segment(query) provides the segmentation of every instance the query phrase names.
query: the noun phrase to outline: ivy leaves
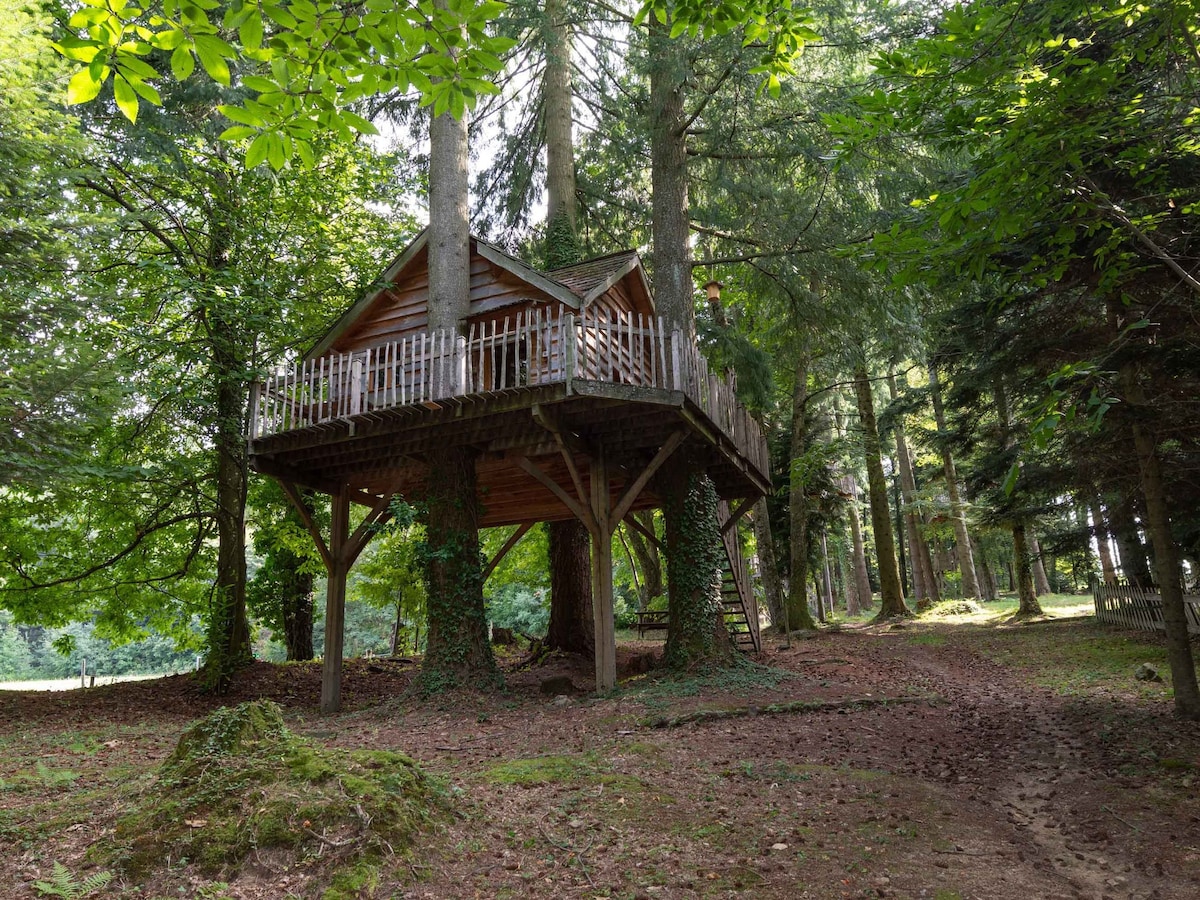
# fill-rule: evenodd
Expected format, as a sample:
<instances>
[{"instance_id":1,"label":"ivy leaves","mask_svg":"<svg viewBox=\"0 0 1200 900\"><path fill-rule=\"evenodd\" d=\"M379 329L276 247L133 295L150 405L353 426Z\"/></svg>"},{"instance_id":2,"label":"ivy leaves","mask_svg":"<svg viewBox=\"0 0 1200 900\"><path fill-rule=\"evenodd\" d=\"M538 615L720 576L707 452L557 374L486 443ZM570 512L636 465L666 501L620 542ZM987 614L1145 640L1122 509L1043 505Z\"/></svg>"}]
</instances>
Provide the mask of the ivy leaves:
<instances>
[{"instance_id":1,"label":"ivy leaves","mask_svg":"<svg viewBox=\"0 0 1200 900\"><path fill-rule=\"evenodd\" d=\"M386 93L416 91L437 116L447 112L459 118L483 95L496 90L489 79L502 68L501 56L514 42L488 34L488 24L505 8L499 1L370 0L350 7L330 0L232 0L218 19L216 0L80 0L85 5L68 19L70 32L53 45L64 56L82 65L68 84L68 104L93 102L111 80L114 102L125 117L135 123L142 100L157 106L162 102L154 83L164 78L168 60L171 77L182 82L194 76L198 65L212 82L240 88L247 96L241 103L221 105L220 110L233 124L221 137L246 142L246 165L251 168L265 162L278 171L295 158L311 166L315 139L332 133L345 142L377 130L351 107L366 99Z\"/></svg>"}]
</instances>

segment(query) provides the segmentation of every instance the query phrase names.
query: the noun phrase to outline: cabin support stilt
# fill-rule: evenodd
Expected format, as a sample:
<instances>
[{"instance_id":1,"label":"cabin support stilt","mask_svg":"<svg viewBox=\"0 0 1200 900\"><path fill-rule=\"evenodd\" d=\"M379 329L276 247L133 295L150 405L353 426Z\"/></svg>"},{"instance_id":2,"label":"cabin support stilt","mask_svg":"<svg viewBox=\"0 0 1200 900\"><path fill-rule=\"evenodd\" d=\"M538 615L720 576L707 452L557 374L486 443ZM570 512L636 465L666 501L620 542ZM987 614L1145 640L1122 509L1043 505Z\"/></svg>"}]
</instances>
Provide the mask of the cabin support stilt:
<instances>
[{"instance_id":1,"label":"cabin support stilt","mask_svg":"<svg viewBox=\"0 0 1200 900\"><path fill-rule=\"evenodd\" d=\"M346 583L350 563L346 558L346 546L349 522L349 501L345 491L340 491L331 497L330 562L328 569L325 622L325 638L322 675L321 712L325 714L336 713L340 708L344 634L344 618Z\"/></svg>"},{"instance_id":2,"label":"cabin support stilt","mask_svg":"<svg viewBox=\"0 0 1200 900\"><path fill-rule=\"evenodd\" d=\"M280 480L286 495L297 511L314 541L327 569L325 640L323 659L321 707L322 714L331 714L340 710L344 635L344 618L346 587L349 570L369 542L377 527L391 518L390 506L395 493L394 487L386 490L380 498L371 498L371 509L353 534L349 534L349 511L351 501L363 502L344 486L331 494L331 524L328 544L293 482Z\"/></svg>"},{"instance_id":3,"label":"cabin support stilt","mask_svg":"<svg viewBox=\"0 0 1200 900\"><path fill-rule=\"evenodd\" d=\"M602 451L592 457L590 466L591 512L595 527L592 531L592 574L596 685L597 693L609 693L616 685L615 631L611 549L614 524L611 514L610 486L607 464Z\"/></svg>"}]
</instances>

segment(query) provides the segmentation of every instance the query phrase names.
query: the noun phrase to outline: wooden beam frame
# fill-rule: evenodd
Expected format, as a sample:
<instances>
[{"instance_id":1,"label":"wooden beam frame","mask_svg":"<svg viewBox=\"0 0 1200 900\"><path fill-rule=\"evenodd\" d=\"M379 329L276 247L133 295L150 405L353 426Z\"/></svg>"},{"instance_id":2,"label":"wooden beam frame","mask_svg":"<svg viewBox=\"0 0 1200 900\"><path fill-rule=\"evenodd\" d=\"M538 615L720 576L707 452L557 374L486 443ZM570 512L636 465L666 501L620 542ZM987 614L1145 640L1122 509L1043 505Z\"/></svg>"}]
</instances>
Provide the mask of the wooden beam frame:
<instances>
[{"instance_id":1,"label":"wooden beam frame","mask_svg":"<svg viewBox=\"0 0 1200 900\"><path fill-rule=\"evenodd\" d=\"M628 526L648 540L658 551L665 554L666 549L663 543L652 531L647 528L631 514L624 516L622 521Z\"/></svg>"},{"instance_id":2,"label":"wooden beam frame","mask_svg":"<svg viewBox=\"0 0 1200 900\"><path fill-rule=\"evenodd\" d=\"M314 541L328 572L333 570L333 558L330 550L320 530L300 495L295 484L289 480L278 479L287 497L297 512Z\"/></svg>"},{"instance_id":3,"label":"wooden beam frame","mask_svg":"<svg viewBox=\"0 0 1200 900\"><path fill-rule=\"evenodd\" d=\"M592 534L598 530L598 525L589 506L582 505L574 499L559 485L554 480L527 457L520 457L517 461L518 466L529 475L549 489L588 529Z\"/></svg>"},{"instance_id":4,"label":"wooden beam frame","mask_svg":"<svg viewBox=\"0 0 1200 900\"><path fill-rule=\"evenodd\" d=\"M501 561L531 529L535 523L523 523L517 527L516 531L510 536L506 542L483 568L482 577L485 582Z\"/></svg>"},{"instance_id":5,"label":"wooden beam frame","mask_svg":"<svg viewBox=\"0 0 1200 900\"><path fill-rule=\"evenodd\" d=\"M620 522L625 517L647 483L685 439L687 434L686 430L681 429L673 432L643 471L624 492L611 514L613 522Z\"/></svg>"},{"instance_id":6,"label":"wooden beam frame","mask_svg":"<svg viewBox=\"0 0 1200 900\"><path fill-rule=\"evenodd\" d=\"M581 505L586 508L589 504L588 494L585 490L581 475L575 463L574 455L577 451L591 457L595 456L595 452L580 439L565 435L562 426L551 410L541 404L533 404L532 411L533 419L552 435L569 472Z\"/></svg>"},{"instance_id":7,"label":"wooden beam frame","mask_svg":"<svg viewBox=\"0 0 1200 900\"><path fill-rule=\"evenodd\" d=\"M722 534L727 533L736 527L741 518L752 508L759 498L744 498L738 502L737 506L732 509L728 520L722 524L721 528Z\"/></svg>"}]
</instances>

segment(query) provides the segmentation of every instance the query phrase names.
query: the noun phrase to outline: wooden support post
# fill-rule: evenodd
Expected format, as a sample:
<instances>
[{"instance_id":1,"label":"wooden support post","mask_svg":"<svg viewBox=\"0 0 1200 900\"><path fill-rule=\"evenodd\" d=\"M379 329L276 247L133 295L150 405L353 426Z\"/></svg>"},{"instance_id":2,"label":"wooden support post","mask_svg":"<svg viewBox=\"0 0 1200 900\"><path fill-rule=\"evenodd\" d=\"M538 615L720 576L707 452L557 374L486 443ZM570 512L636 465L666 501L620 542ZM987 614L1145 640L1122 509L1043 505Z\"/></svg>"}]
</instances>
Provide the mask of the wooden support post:
<instances>
[{"instance_id":1,"label":"wooden support post","mask_svg":"<svg viewBox=\"0 0 1200 900\"><path fill-rule=\"evenodd\" d=\"M321 710L323 714L332 714L340 709L341 680L344 631L344 613L347 576L350 562L346 553L349 524L349 498L344 490L333 495L331 499L330 562L327 586L325 626L325 640L322 679Z\"/></svg>"},{"instance_id":2,"label":"wooden support post","mask_svg":"<svg viewBox=\"0 0 1200 900\"><path fill-rule=\"evenodd\" d=\"M616 683L615 629L612 572L612 541L613 525L607 464L602 451L591 459L590 478L592 516L596 527L592 530L593 548L592 557L593 607L595 642L596 691L602 694L612 690Z\"/></svg>"}]
</instances>

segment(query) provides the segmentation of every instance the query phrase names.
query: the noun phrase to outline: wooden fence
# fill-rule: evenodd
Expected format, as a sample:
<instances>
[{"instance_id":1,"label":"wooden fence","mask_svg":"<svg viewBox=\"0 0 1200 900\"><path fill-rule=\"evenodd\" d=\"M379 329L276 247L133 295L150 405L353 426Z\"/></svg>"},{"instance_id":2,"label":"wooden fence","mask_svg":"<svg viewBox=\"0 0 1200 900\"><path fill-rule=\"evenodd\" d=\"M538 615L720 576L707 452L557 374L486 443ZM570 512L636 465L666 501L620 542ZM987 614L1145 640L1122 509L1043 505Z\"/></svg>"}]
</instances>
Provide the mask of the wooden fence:
<instances>
[{"instance_id":1,"label":"wooden fence","mask_svg":"<svg viewBox=\"0 0 1200 900\"><path fill-rule=\"evenodd\" d=\"M1124 581L1106 583L1094 578L1092 585L1097 620L1142 630L1161 631L1165 629L1162 614L1162 599L1157 590L1144 588ZM1185 596L1184 601L1189 633L1200 634L1200 596Z\"/></svg>"},{"instance_id":2,"label":"wooden fence","mask_svg":"<svg viewBox=\"0 0 1200 900\"><path fill-rule=\"evenodd\" d=\"M453 331L422 332L358 352L331 355L285 367L254 387L251 400L250 439L321 424L375 410L415 404L430 404L454 396L483 395L572 380L591 381L681 391L697 404L762 472L770 471L767 450L758 424L736 400L736 378L712 373L692 338L678 330L667 331L661 319L626 313L611 314L603 310L584 310L582 314L548 315L539 310L487 322L473 323L465 336Z\"/></svg>"}]
</instances>

